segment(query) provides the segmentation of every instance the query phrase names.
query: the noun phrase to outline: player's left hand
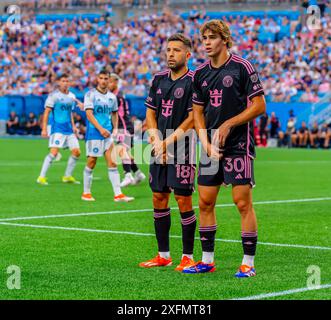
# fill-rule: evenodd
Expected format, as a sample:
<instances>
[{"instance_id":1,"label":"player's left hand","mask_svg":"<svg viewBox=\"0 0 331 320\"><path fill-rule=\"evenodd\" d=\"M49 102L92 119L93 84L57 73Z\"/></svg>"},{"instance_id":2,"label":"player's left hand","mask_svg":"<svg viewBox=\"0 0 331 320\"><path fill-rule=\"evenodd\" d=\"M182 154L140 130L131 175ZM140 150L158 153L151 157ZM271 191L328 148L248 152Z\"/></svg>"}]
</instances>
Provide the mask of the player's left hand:
<instances>
[{"instance_id":1,"label":"player's left hand","mask_svg":"<svg viewBox=\"0 0 331 320\"><path fill-rule=\"evenodd\" d=\"M212 139L212 144L215 145L216 145L218 141L220 148L223 148L225 145L226 140L230 132L231 132L232 126L229 121L225 121L218 129L214 135Z\"/></svg>"}]
</instances>

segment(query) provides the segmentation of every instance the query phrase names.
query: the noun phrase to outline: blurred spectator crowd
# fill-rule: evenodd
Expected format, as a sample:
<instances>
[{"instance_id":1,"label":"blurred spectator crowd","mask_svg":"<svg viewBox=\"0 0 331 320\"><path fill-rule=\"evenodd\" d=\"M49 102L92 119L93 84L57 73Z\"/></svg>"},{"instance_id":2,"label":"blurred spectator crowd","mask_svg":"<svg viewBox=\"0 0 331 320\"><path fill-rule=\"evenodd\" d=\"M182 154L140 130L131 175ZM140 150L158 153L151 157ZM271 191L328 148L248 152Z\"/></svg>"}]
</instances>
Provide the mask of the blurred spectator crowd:
<instances>
[{"instance_id":1,"label":"blurred spectator crowd","mask_svg":"<svg viewBox=\"0 0 331 320\"><path fill-rule=\"evenodd\" d=\"M84 7L91 8L98 7L111 4L121 5L127 7L134 7L147 8L153 4L153 0L120 0L116 1L106 0L21 0L20 5L26 8L35 9L41 9L45 8L49 9L60 8L64 9L78 7Z\"/></svg>"},{"instance_id":2,"label":"blurred spectator crowd","mask_svg":"<svg viewBox=\"0 0 331 320\"><path fill-rule=\"evenodd\" d=\"M31 112L27 115L24 114L20 116L14 111L11 111L8 119L6 122L6 133L10 135L40 135L42 127L43 121L43 113L38 116ZM73 112L74 125L78 130L77 136L80 140L84 140L86 131L86 117L78 112ZM140 140L146 130L147 129L145 121L140 120L136 116L132 116L130 119L133 123L135 135L135 139ZM50 118L49 124L51 127L52 120Z\"/></svg>"},{"instance_id":3,"label":"blurred spectator crowd","mask_svg":"<svg viewBox=\"0 0 331 320\"><path fill-rule=\"evenodd\" d=\"M331 122L329 123L325 122L319 125L316 121L310 127L303 121L298 124L293 110L290 110L285 130L281 130L281 124L274 111L270 116L266 113L259 118L255 125L254 131L256 144L261 147L265 147L270 146L274 147L305 148L321 148L326 149L330 148L331 136Z\"/></svg>"},{"instance_id":4,"label":"blurred spectator crowd","mask_svg":"<svg viewBox=\"0 0 331 320\"><path fill-rule=\"evenodd\" d=\"M9 118L6 123L6 130L7 134L12 135L40 135L42 127L43 119L43 114L38 116L31 112L27 115L24 114L20 116L14 111L10 111ZM86 124L85 120L81 115L77 113L73 113L75 127L79 129L78 134L78 139L84 139L86 130Z\"/></svg>"},{"instance_id":5,"label":"blurred spectator crowd","mask_svg":"<svg viewBox=\"0 0 331 320\"><path fill-rule=\"evenodd\" d=\"M79 19L51 22L37 23L33 14L24 15L20 24L8 25L4 23L0 27L0 95L15 94L46 94L52 91L56 76L62 73L71 74L73 89L82 92L94 84L97 72L105 66L122 77L122 90L127 94L145 96L154 73L166 68L164 52L167 37L176 32L182 32L191 37L193 41L193 57L189 63L192 70L206 59L198 30L207 17L203 9L193 8L187 20L165 8L162 14L147 13L127 20L122 24L113 25L110 16L105 15L92 21ZM284 17L274 18L234 17L225 19L231 27L235 45L232 50L253 62L260 74L269 101L292 101L315 102L331 89L331 16L323 15L320 30L310 30L296 21L291 21Z\"/></svg>"}]
</instances>

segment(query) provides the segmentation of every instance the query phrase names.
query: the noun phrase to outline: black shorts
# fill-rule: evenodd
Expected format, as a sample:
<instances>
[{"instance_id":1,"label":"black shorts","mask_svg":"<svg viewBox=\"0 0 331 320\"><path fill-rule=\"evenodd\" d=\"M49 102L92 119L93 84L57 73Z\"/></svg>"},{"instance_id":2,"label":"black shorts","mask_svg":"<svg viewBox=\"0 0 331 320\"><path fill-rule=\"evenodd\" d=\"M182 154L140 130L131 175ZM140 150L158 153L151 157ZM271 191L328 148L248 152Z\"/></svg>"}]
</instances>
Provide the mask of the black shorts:
<instances>
[{"instance_id":1,"label":"black shorts","mask_svg":"<svg viewBox=\"0 0 331 320\"><path fill-rule=\"evenodd\" d=\"M176 195L191 196L194 190L195 169L196 169L195 165L177 164L170 164L164 165L152 163L150 166L149 180L150 186L153 192L162 193L169 193L173 190Z\"/></svg>"},{"instance_id":2,"label":"black shorts","mask_svg":"<svg viewBox=\"0 0 331 320\"><path fill-rule=\"evenodd\" d=\"M226 155L219 161L209 161L209 164L206 158L200 160L198 175L198 185L206 186L233 185L245 185L249 184L251 187L255 187L253 160L252 158L246 155ZM205 153L201 153L205 155L206 157Z\"/></svg>"},{"instance_id":3,"label":"black shorts","mask_svg":"<svg viewBox=\"0 0 331 320\"><path fill-rule=\"evenodd\" d=\"M133 135L132 135L129 133L121 133L119 132L116 137L116 139L115 144L118 145L124 146L125 148L129 150L129 149L133 148L134 144L134 142Z\"/></svg>"}]
</instances>

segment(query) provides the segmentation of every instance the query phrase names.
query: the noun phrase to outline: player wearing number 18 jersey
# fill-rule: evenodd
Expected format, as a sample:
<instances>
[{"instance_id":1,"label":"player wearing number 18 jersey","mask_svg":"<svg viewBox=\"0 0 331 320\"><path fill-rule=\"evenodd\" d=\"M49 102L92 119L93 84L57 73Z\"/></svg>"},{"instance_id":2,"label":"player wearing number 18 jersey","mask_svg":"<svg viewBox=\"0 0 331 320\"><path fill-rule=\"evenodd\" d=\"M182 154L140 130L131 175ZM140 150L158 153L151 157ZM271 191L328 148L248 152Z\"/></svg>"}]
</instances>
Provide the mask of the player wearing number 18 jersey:
<instances>
[{"instance_id":1,"label":"player wearing number 18 jersey","mask_svg":"<svg viewBox=\"0 0 331 320\"><path fill-rule=\"evenodd\" d=\"M193 158L194 150L190 151L194 146L194 140L186 141L185 137L193 133L192 98L192 73L187 66L187 62L191 55L190 51L192 46L190 40L181 34L175 34L168 39L166 55L169 70L156 74L146 102L147 109L146 116L147 125L152 145L152 160L150 166L150 186L153 192L154 218L154 223L159 253L157 257L140 264L141 267L149 267L168 266L172 264L169 247L170 214L169 201L169 193L173 190L181 214L182 230L183 253L181 262L175 269L181 271L186 266L193 264L193 253L194 237L196 226L196 219L192 204L192 197L195 169Z\"/></svg>"},{"instance_id":2,"label":"player wearing number 18 jersey","mask_svg":"<svg viewBox=\"0 0 331 320\"><path fill-rule=\"evenodd\" d=\"M247 277L255 275L254 261L257 239L257 225L255 213L252 204L252 192L251 188L254 184L253 158L255 157L252 120L266 111L263 89L256 70L249 61L229 51L232 41L229 28L223 21L213 20L204 24L201 31L204 46L210 60L196 70L193 83L193 108L195 128L199 136L203 149L200 161L198 179L199 202L200 212L200 235L203 253L202 262L190 268L184 270L185 273L192 273L211 272L215 270L214 261L214 249L216 229L215 203L221 185L232 185L232 192L233 200L241 214L242 240L244 256L241 266L236 274L237 277Z\"/></svg>"}]
</instances>

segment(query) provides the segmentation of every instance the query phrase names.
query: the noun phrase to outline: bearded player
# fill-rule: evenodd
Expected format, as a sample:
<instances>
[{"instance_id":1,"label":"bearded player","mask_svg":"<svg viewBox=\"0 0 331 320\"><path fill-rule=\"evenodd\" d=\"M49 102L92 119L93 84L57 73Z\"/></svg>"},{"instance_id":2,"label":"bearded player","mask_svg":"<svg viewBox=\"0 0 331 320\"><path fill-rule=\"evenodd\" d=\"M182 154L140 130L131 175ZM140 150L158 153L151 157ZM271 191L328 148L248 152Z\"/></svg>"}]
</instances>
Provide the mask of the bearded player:
<instances>
[{"instance_id":1,"label":"bearded player","mask_svg":"<svg viewBox=\"0 0 331 320\"><path fill-rule=\"evenodd\" d=\"M169 233L171 222L169 203L169 198L172 190L179 207L181 217L183 252L180 264L174 269L181 272L183 268L193 264L193 249L196 224L196 217L192 205L192 195L194 183L195 166L192 160L193 154L189 152L190 146L194 149L195 143L190 138L188 144L184 137L194 133L193 126L192 101L192 73L187 66L192 46L190 39L181 34L175 34L170 37L167 42L166 56L169 69L156 75L153 80L149 95L145 103L147 107L146 120L152 146L152 160L150 166L150 186L153 193L154 223L158 247L158 256L139 265L146 268L168 266L172 265L169 246Z\"/></svg>"},{"instance_id":2,"label":"bearded player","mask_svg":"<svg viewBox=\"0 0 331 320\"><path fill-rule=\"evenodd\" d=\"M129 202L135 199L122 194L120 184L120 176L117 168L116 161L113 150L114 146L113 138L117 136L118 118L117 112L118 108L116 96L108 90L109 80L109 71L103 70L97 75L97 86L86 93L84 99L84 106L86 113L87 120L86 141L86 147L87 163L84 172L84 191L80 199L87 201L95 201L95 198L92 196L91 191L93 176L93 171L97 163L97 159L104 156L108 169L108 178L112 185L114 193L114 202Z\"/></svg>"}]
</instances>

